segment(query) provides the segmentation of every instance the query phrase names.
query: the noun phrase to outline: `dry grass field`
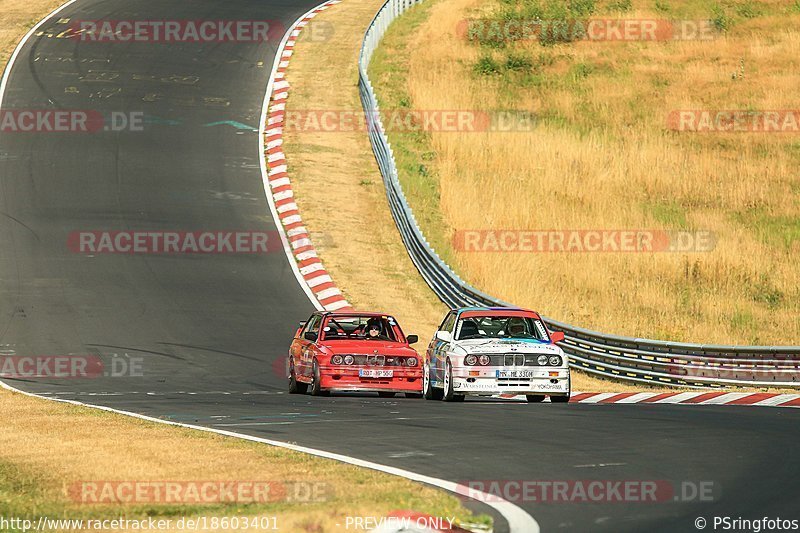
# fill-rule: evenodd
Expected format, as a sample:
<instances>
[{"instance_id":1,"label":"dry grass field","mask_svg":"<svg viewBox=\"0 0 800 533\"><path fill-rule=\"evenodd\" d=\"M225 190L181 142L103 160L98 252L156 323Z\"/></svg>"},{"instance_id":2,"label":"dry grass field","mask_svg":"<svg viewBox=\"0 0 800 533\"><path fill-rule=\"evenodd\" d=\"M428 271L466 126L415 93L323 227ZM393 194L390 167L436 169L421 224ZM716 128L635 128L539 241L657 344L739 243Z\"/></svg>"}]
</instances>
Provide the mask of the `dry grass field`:
<instances>
[{"instance_id":1,"label":"dry grass field","mask_svg":"<svg viewBox=\"0 0 800 533\"><path fill-rule=\"evenodd\" d=\"M427 235L441 253L470 282L489 293L563 321L611 333L682 341L747 344L800 344L800 133L692 132L670 130L666 117L673 110L800 110L797 88L800 84L800 1L623 0L558 2L547 0L435 0L417 7L393 25L370 69L383 109L519 111L536 115L533 131L390 133L404 187ZM685 253L466 252L453 249L454 232L474 229L507 230L673 230L713 232L717 242L713 251ZM538 17L706 20L713 31L711 39L658 42L547 42L537 39L506 41L488 38L469 41L458 30L465 19L523 20Z\"/></svg>"},{"instance_id":2,"label":"dry grass field","mask_svg":"<svg viewBox=\"0 0 800 533\"><path fill-rule=\"evenodd\" d=\"M468 521L473 519L456 497L389 475L275 447L182 428L176 428L99 411L31 398L0 389L0 516L5 518L24 517L37 520L40 515L53 519L144 518L151 516L173 520L173 524L182 517L275 517L277 531L318 533L343 530L347 516L381 517L396 509L414 509L440 516L457 516ZM88 504L75 501L74 487L85 481L185 482L226 481L277 483L278 487L299 483L298 499L288 504L285 500L267 503L187 504L140 503L132 504ZM306 497L305 488L316 490L317 497ZM247 530L264 530L257 527L242 527Z\"/></svg>"}]
</instances>

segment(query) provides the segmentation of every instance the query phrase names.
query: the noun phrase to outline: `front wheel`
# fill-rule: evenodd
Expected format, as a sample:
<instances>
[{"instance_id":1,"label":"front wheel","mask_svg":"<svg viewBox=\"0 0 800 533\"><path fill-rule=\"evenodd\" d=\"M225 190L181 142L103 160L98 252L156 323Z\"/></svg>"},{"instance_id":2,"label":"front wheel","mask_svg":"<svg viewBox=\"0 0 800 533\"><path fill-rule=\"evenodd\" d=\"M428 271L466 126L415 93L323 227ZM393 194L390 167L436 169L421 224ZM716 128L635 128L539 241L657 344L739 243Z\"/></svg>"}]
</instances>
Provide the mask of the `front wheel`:
<instances>
[{"instance_id":1,"label":"front wheel","mask_svg":"<svg viewBox=\"0 0 800 533\"><path fill-rule=\"evenodd\" d=\"M543 395L526 395L526 400L527 398L528 403L538 403L542 402L545 398L545 396Z\"/></svg>"},{"instance_id":2,"label":"front wheel","mask_svg":"<svg viewBox=\"0 0 800 533\"><path fill-rule=\"evenodd\" d=\"M322 396L321 383L321 378L319 366L317 360L315 359L312 366L312 382L310 386L310 394L313 396Z\"/></svg>"},{"instance_id":3,"label":"front wheel","mask_svg":"<svg viewBox=\"0 0 800 533\"><path fill-rule=\"evenodd\" d=\"M444 387L443 397L444 401L451 402L459 402L464 401L465 397L464 395L459 395L454 392L453 380L452 373L452 367L449 359L446 364L445 380Z\"/></svg>"},{"instance_id":4,"label":"front wheel","mask_svg":"<svg viewBox=\"0 0 800 533\"><path fill-rule=\"evenodd\" d=\"M308 384L297 381L295 371L293 360L290 358L289 382L288 391L291 394L304 394L307 392Z\"/></svg>"},{"instance_id":5,"label":"front wheel","mask_svg":"<svg viewBox=\"0 0 800 533\"><path fill-rule=\"evenodd\" d=\"M568 403L570 398L569 394L565 395L557 396L550 396L550 401L553 403Z\"/></svg>"},{"instance_id":6,"label":"front wheel","mask_svg":"<svg viewBox=\"0 0 800 533\"><path fill-rule=\"evenodd\" d=\"M441 389L437 389L433 387L431 378L430 377L430 365L426 362L424 366L423 375L423 395L426 400L440 400L443 394Z\"/></svg>"}]
</instances>

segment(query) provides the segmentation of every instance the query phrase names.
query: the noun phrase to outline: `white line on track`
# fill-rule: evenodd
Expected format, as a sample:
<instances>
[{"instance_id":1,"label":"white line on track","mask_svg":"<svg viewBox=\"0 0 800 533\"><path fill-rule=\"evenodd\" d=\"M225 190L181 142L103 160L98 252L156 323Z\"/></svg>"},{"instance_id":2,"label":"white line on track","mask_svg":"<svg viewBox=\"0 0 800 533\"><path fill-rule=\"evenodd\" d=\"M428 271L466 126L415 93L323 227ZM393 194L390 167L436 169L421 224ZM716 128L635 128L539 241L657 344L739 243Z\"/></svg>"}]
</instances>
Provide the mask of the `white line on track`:
<instances>
[{"instance_id":1,"label":"white line on track","mask_svg":"<svg viewBox=\"0 0 800 533\"><path fill-rule=\"evenodd\" d=\"M599 468L615 466L622 466L628 463L599 463L597 464L593 464L575 465L572 467L577 468Z\"/></svg>"}]
</instances>

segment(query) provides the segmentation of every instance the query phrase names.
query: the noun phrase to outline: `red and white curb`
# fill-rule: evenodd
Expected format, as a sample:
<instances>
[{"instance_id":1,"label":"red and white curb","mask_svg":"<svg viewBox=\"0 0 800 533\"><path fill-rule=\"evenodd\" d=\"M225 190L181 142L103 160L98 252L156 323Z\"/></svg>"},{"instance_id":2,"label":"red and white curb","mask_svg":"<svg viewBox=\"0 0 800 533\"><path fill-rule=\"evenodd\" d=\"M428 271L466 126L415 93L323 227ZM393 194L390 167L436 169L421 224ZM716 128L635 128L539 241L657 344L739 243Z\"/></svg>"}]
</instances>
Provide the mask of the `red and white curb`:
<instances>
[{"instance_id":1,"label":"red and white curb","mask_svg":"<svg viewBox=\"0 0 800 533\"><path fill-rule=\"evenodd\" d=\"M720 392L670 392L658 393L654 392L596 393L579 392L572 395L568 403L595 404L665 404L688 405L726 405L772 407L789 407L800 408L800 394ZM504 394L500 398L513 399L518 395Z\"/></svg>"},{"instance_id":2,"label":"red and white curb","mask_svg":"<svg viewBox=\"0 0 800 533\"><path fill-rule=\"evenodd\" d=\"M286 78L286 71L298 37L305 26L319 13L340 2L342 0L330 0L309 12L292 26L279 47L271 84L271 92L268 96L268 107L265 119L263 141L266 161L265 190L271 198L271 209L282 229L288 246L287 253L296 263L296 273L306 286L308 295L318 303L318 307L331 311L352 309L324 267L304 225L294 198L286 156L283 150L283 129L285 117L285 108L289 95L290 85Z\"/></svg>"}]
</instances>

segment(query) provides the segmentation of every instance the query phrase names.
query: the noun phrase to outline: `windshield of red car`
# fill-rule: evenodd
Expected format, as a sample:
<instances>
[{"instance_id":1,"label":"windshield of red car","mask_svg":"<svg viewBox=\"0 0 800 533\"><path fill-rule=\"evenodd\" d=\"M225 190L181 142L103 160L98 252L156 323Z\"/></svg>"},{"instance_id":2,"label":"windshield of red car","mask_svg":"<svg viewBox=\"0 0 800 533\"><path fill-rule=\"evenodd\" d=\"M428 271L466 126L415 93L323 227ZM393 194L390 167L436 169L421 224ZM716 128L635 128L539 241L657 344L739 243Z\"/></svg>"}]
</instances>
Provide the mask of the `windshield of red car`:
<instances>
[{"instance_id":1,"label":"windshield of red car","mask_svg":"<svg viewBox=\"0 0 800 533\"><path fill-rule=\"evenodd\" d=\"M362 316L345 316L328 318L323 329L323 341L344 340L368 340L397 342L400 337L399 327L393 317L384 316L366 315Z\"/></svg>"}]
</instances>

